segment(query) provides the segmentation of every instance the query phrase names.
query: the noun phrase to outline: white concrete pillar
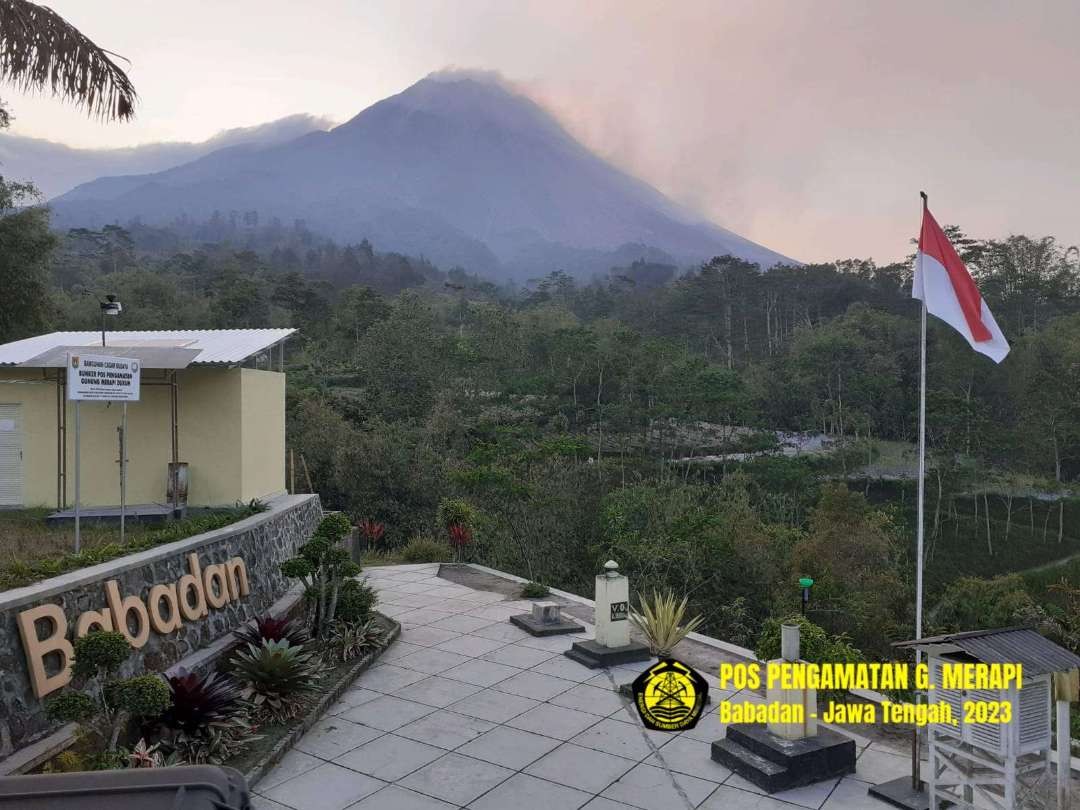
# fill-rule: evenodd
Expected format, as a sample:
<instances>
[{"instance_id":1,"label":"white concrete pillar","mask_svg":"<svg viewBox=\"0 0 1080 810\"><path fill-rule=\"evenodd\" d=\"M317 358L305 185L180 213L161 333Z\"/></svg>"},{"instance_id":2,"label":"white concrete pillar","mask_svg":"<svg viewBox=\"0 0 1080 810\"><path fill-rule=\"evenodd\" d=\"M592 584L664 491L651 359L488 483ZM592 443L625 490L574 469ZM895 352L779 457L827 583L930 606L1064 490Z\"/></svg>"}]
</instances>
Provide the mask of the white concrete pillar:
<instances>
[{"instance_id":1,"label":"white concrete pillar","mask_svg":"<svg viewBox=\"0 0 1080 810\"><path fill-rule=\"evenodd\" d=\"M609 560L605 565L605 572L596 577L595 592L595 639L599 645L610 648L622 647L630 644L629 611L629 587L627 578L619 573L617 563Z\"/></svg>"}]
</instances>

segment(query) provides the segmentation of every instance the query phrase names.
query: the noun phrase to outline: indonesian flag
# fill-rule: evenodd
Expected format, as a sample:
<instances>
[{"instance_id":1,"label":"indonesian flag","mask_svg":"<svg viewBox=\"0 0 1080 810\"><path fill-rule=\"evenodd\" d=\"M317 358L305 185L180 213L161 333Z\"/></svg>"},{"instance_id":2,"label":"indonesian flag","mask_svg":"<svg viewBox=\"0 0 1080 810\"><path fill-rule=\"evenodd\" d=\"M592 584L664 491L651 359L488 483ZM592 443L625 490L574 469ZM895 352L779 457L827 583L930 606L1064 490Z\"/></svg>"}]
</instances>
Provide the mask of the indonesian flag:
<instances>
[{"instance_id":1,"label":"indonesian flag","mask_svg":"<svg viewBox=\"0 0 1080 810\"><path fill-rule=\"evenodd\" d=\"M924 212L916 260L912 295L925 303L928 312L949 324L965 338L974 350L1000 363L1010 351L1010 347L961 259L928 209L924 205Z\"/></svg>"}]
</instances>

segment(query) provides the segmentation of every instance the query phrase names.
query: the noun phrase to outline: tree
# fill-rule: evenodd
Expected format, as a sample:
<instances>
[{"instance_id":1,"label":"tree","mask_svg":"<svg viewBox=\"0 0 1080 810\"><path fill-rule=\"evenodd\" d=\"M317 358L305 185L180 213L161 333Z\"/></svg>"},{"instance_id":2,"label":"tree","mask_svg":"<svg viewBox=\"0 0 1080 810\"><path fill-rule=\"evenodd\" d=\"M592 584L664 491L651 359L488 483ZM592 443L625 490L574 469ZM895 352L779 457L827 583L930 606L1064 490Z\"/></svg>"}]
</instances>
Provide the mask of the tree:
<instances>
[{"instance_id":1,"label":"tree","mask_svg":"<svg viewBox=\"0 0 1080 810\"><path fill-rule=\"evenodd\" d=\"M16 211L16 206L32 200L36 192L29 184L10 183L0 177L0 289L4 290L4 304L0 308L0 342L5 342L41 333L51 319L54 309L48 282L48 263L58 239L50 231L47 209L39 207L27 207Z\"/></svg>"},{"instance_id":2,"label":"tree","mask_svg":"<svg viewBox=\"0 0 1080 810\"><path fill-rule=\"evenodd\" d=\"M66 101L72 102L104 120L128 120L134 115L135 89L127 74L110 58L116 55L98 46L51 9L25 0L0 0L0 78L11 82L24 91L49 91Z\"/></svg>"}]
</instances>

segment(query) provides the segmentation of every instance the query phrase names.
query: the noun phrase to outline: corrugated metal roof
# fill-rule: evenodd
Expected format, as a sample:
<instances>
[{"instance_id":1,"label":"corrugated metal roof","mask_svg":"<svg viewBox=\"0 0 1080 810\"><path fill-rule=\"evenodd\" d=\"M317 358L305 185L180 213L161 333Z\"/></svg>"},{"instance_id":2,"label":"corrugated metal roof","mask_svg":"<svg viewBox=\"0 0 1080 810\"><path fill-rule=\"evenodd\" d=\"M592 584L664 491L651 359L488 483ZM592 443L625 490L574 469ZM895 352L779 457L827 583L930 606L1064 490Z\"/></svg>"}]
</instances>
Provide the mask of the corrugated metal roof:
<instances>
[{"instance_id":1,"label":"corrugated metal roof","mask_svg":"<svg viewBox=\"0 0 1080 810\"><path fill-rule=\"evenodd\" d=\"M893 646L905 648L926 647L945 647L954 648L984 663L996 664L1007 663L1018 663L1023 665L1025 674L1035 675L1058 672L1064 672L1080 668L1080 657L1044 637L1035 630L1021 627L1006 628L964 632L895 643Z\"/></svg>"},{"instance_id":2,"label":"corrugated metal roof","mask_svg":"<svg viewBox=\"0 0 1080 810\"><path fill-rule=\"evenodd\" d=\"M68 354L75 355L86 354L119 357L138 360L143 368L154 369L184 369L200 355L197 349L168 346L130 346L88 346L57 346L20 364L20 367L37 368L67 368Z\"/></svg>"},{"instance_id":3,"label":"corrugated metal roof","mask_svg":"<svg viewBox=\"0 0 1080 810\"><path fill-rule=\"evenodd\" d=\"M239 363L286 339L295 329L278 328L272 329L170 330L130 331L111 331L106 333L106 347L169 347L194 349L200 351L192 364L232 364ZM86 347L87 352L95 347L101 348L101 331L71 331L51 333L0 345L0 366L20 365L59 347Z\"/></svg>"}]
</instances>

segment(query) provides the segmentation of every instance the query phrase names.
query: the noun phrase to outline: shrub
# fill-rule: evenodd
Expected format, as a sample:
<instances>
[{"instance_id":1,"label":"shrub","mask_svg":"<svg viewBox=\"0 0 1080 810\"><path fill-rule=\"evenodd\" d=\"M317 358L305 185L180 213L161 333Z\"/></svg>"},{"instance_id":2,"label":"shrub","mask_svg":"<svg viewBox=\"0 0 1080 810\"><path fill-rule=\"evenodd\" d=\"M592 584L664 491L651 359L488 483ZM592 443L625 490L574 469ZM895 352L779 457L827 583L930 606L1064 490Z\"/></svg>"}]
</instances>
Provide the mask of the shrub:
<instances>
[{"instance_id":1,"label":"shrub","mask_svg":"<svg viewBox=\"0 0 1080 810\"><path fill-rule=\"evenodd\" d=\"M87 764L83 757L76 752L69 749L58 754L42 769L46 773L67 773L83 771L87 769Z\"/></svg>"},{"instance_id":2,"label":"shrub","mask_svg":"<svg viewBox=\"0 0 1080 810\"><path fill-rule=\"evenodd\" d=\"M307 643L311 640L309 631L297 621L291 620L286 617L275 617L267 615L255 619L255 627L247 623L233 633L242 643L261 644L263 640L272 641L288 640L294 647Z\"/></svg>"},{"instance_id":3,"label":"shrub","mask_svg":"<svg viewBox=\"0 0 1080 810\"><path fill-rule=\"evenodd\" d=\"M159 722L170 729L182 731L190 736L205 729L213 722L225 720L237 714L241 709L241 688L233 679L220 673L212 672L204 676L189 672L181 668L176 674L168 677L168 684L171 694L171 703L160 716Z\"/></svg>"},{"instance_id":4,"label":"shrub","mask_svg":"<svg viewBox=\"0 0 1080 810\"><path fill-rule=\"evenodd\" d=\"M77 678L90 678L115 672L130 654L130 646L126 638L119 632L94 631L74 642L74 660L72 666L72 675Z\"/></svg>"},{"instance_id":5,"label":"shrub","mask_svg":"<svg viewBox=\"0 0 1080 810\"><path fill-rule=\"evenodd\" d=\"M378 598L377 592L365 583L353 579L345 582L342 586L340 591L336 614L337 623L343 622L355 624L369 619Z\"/></svg>"},{"instance_id":6,"label":"shrub","mask_svg":"<svg viewBox=\"0 0 1080 810\"><path fill-rule=\"evenodd\" d=\"M332 630L328 644L335 657L345 663L385 644L385 632L374 619L367 619L366 621L356 622L338 621Z\"/></svg>"},{"instance_id":7,"label":"shrub","mask_svg":"<svg viewBox=\"0 0 1080 810\"><path fill-rule=\"evenodd\" d=\"M449 562L452 558L452 552L447 545L427 537L417 536L410 540L408 544L401 550L401 559L408 563L439 562Z\"/></svg>"},{"instance_id":8,"label":"shrub","mask_svg":"<svg viewBox=\"0 0 1080 810\"><path fill-rule=\"evenodd\" d=\"M162 678L154 674L145 674L108 684L105 690L106 699L113 708L122 710L132 717L156 717L169 708L171 700L170 688Z\"/></svg>"},{"instance_id":9,"label":"shrub","mask_svg":"<svg viewBox=\"0 0 1080 810\"><path fill-rule=\"evenodd\" d=\"M546 586L538 582L528 582L522 587L521 594L521 598L540 598L549 595L550 591Z\"/></svg>"},{"instance_id":10,"label":"shrub","mask_svg":"<svg viewBox=\"0 0 1080 810\"><path fill-rule=\"evenodd\" d=\"M339 512L323 518L309 541L300 547L298 556L282 563L280 569L285 576L300 579L304 586L307 606L306 624L313 628L313 635L321 639L325 638L334 621L342 584L360 573L360 567L350 560L348 551L341 546L341 541L351 528L348 518Z\"/></svg>"},{"instance_id":11,"label":"shrub","mask_svg":"<svg viewBox=\"0 0 1080 810\"><path fill-rule=\"evenodd\" d=\"M360 533L365 539L369 549L373 549L381 541L385 534L385 524L369 518L359 522L358 526Z\"/></svg>"},{"instance_id":12,"label":"shrub","mask_svg":"<svg viewBox=\"0 0 1080 810\"><path fill-rule=\"evenodd\" d=\"M251 644L234 655L231 662L234 674L244 685L245 697L251 701L257 712L277 721L293 718L304 708L310 695L317 690L321 668L314 654L299 646L295 647L285 640L264 642L258 646Z\"/></svg>"},{"instance_id":13,"label":"shrub","mask_svg":"<svg viewBox=\"0 0 1080 810\"><path fill-rule=\"evenodd\" d=\"M255 729L242 713L224 720L214 721L197 734L191 735L181 731L168 744L177 760L190 764L202 764L221 765L236 757L254 742L264 737L254 733Z\"/></svg>"},{"instance_id":14,"label":"shrub","mask_svg":"<svg viewBox=\"0 0 1080 810\"><path fill-rule=\"evenodd\" d=\"M90 720L100 711L98 705L91 696L82 692L74 691L66 691L46 701L46 713L50 720L61 722L76 722L80 723Z\"/></svg>"}]
</instances>

